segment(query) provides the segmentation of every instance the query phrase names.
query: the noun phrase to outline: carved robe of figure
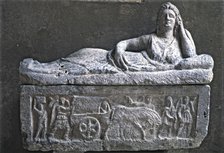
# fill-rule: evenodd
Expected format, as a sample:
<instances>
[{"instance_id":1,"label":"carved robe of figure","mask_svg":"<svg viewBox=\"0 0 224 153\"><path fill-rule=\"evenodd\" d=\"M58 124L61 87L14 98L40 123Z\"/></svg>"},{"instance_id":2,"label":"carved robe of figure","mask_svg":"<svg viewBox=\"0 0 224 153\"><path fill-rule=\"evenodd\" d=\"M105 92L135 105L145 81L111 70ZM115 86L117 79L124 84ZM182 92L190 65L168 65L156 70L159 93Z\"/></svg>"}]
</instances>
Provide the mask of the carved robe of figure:
<instances>
[{"instance_id":1,"label":"carved robe of figure","mask_svg":"<svg viewBox=\"0 0 224 153\"><path fill-rule=\"evenodd\" d=\"M64 139L67 140L69 139L70 129L69 119L71 107L70 109L70 101L65 98L61 97L59 103L55 103L54 108L53 106L52 114L51 125L53 126L52 133L52 137L55 137L56 132L60 129L61 130L65 130L64 135Z\"/></svg>"},{"instance_id":2,"label":"carved robe of figure","mask_svg":"<svg viewBox=\"0 0 224 153\"><path fill-rule=\"evenodd\" d=\"M35 138L36 141L40 141L41 139L46 140L47 126L48 119L48 115L44 105L47 102L45 101L38 101L38 105L37 102L37 101L35 98L34 103L34 109L37 113L38 115L38 127L37 132ZM39 105L39 107L36 106ZM39 135L43 134L42 135L42 136Z\"/></svg>"},{"instance_id":3,"label":"carved robe of figure","mask_svg":"<svg viewBox=\"0 0 224 153\"><path fill-rule=\"evenodd\" d=\"M166 132L166 136L168 137L172 137L174 133L176 123L177 119L177 113L176 109L173 104L173 100L171 96L167 96L165 101L166 105L163 112L162 117L162 125L159 132L161 133L162 132Z\"/></svg>"},{"instance_id":4,"label":"carved robe of figure","mask_svg":"<svg viewBox=\"0 0 224 153\"><path fill-rule=\"evenodd\" d=\"M178 116L180 123L177 136L180 137L186 137L186 138L190 137L192 126L193 120L192 116L192 112L194 112L194 108L193 104L190 100L188 96L185 96L183 99L182 105L181 103L178 109Z\"/></svg>"}]
</instances>

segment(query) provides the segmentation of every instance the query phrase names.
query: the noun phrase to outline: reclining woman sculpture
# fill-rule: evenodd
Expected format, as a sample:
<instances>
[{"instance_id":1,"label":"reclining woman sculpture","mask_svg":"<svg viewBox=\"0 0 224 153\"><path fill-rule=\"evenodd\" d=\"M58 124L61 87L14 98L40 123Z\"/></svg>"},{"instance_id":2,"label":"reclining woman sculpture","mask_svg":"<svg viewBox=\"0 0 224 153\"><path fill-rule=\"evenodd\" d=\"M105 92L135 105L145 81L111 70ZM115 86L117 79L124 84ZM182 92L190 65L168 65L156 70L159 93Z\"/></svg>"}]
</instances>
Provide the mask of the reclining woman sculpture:
<instances>
[{"instance_id":1,"label":"reclining woman sculpture","mask_svg":"<svg viewBox=\"0 0 224 153\"><path fill-rule=\"evenodd\" d=\"M155 67L155 69L160 69L164 70L169 69L184 69L203 68L207 69L212 67L213 62L211 57L207 55L203 55L197 56L196 52L196 48L190 32L185 29L179 11L176 6L168 2L162 5L158 13L157 20L157 28L155 32L148 35L146 35L136 38L122 41L117 44L115 49L113 53L112 53L115 65L125 70L136 68L136 66L134 67L130 64L128 62L123 55L125 50L132 51L139 51L146 50L146 55L144 56L148 61L151 65L148 67L137 67L138 68L151 68Z\"/></svg>"},{"instance_id":2,"label":"reclining woman sculpture","mask_svg":"<svg viewBox=\"0 0 224 153\"><path fill-rule=\"evenodd\" d=\"M212 69L214 64L212 57L208 55L196 55L196 48L190 32L185 29L179 11L176 6L168 2L163 4L162 4L157 17L157 24L156 31L150 34L131 39L120 41L113 50L109 51L101 49L91 48L85 48L75 52L67 57L48 63L40 63L32 59L26 59L21 63L20 70L22 72L47 73L47 74L64 73L74 75L109 73L118 73L124 71L143 71L147 72L180 69Z\"/></svg>"}]
</instances>

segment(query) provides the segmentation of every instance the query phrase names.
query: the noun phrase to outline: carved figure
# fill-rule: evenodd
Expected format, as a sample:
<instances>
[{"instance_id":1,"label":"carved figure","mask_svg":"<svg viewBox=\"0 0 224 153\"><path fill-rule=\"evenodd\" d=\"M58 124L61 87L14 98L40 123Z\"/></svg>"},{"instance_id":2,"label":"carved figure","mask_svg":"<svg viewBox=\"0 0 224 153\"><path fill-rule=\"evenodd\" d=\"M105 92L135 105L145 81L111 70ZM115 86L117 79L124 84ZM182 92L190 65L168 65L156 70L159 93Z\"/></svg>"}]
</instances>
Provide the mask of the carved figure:
<instances>
[{"instance_id":1,"label":"carved figure","mask_svg":"<svg viewBox=\"0 0 224 153\"><path fill-rule=\"evenodd\" d=\"M145 99L146 103L146 107L151 108L153 110L155 110L155 107L152 103L153 98L150 96L146 96Z\"/></svg>"},{"instance_id":2,"label":"carved figure","mask_svg":"<svg viewBox=\"0 0 224 153\"><path fill-rule=\"evenodd\" d=\"M161 127L159 131L159 135L162 133L160 132L164 132L168 135L164 136L167 137L171 138L173 135L175 128L176 130L177 116L177 111L175 107L174 108L173 99L171 96L167 96L165 99L165 106L164 110L162 114L162 123Z\"/></svg>"},{"instance_id":3,"label":"carved figure","mask_svg":"<svg viewBox=\"0 0 224 153\"><path fill-rule=\"evenodd\" d=\"M148 35L144 35L140 37L121 41L117 44L115 48L111 53L111 57L114 65L124 70L138 70L154 71L158 70L181 69L206 68L204 69L212 68L213 64L213 61L211 57L207 55L202 55L198 56L196 53L196 48L190 32L184 28L183 22L178 9L174 5L169 2L162 4L158 13L157 20L157 24L156 31ZM147 60L149 64L141 66L132 64L127 61L124 55L125 51L129 51L138 52L144 50L143 55Z\"/></svg>"},{"instance_id":4,"label":"carved figure","mask_svg":"<svg viewBox=\"0 0 224 153\"><path fill-rule=\"evenodd\" d=\"M179 127L177 135L179 137L186 137L186 138L190 137L192 126L193 121L192 114L193 113L195 112L194 107L194 105L192 101L191 102L189 96L184 96L183 98L178 105L178 117L180 124L179 122ZM194 102L196 99L195 97Z\"/></svg>"},{"instance_id":5,"label":"carved figure","mask_svg":"<svg viewBox=\"0 0 224 153\"><path fill-rule=\"evenodd\" d=\"M30 58L23 61L20 66L20 72L23 74L35 73L35 75L42 74L56 74L57 76L72 75L94 74L107 73L118 73L122 71L162 71L174 69L213 69L213 60L211 56L207 55L197 55L195 44L189 31L185 29L181 16L177 7L169 2L162 4L158 13L157 20L157 26L155 32L135 38L121 41L117 43L116 47L111 51L94 48L85 48L77 51L65 58L62 58L56 61L48 63L41 63Z\"/></svg>"},{"instance_id":6,"label":"carved figure","mask_svg":"<svg viewBox=\"0 0 224 153\"><path fill-rule=\"evenodd\" d=\"M105 101L102 102L99 107L99 112L100 114L104 114L110 112L111 110L111 108L109 102L105 100Z\"/></svg>"},{"instance_id":7,"label":"carved figure","mask_svg":"<svg viewBox=\"0 0 224 153\"><path fill-rule=\"evenodd\" d=\"M69 140L69 136L71 128L70 127L69 120L70 114L71 109L69 100L63 97L61 97L58 103L58 101L57 101L54 103L52 111L52 114L50 126L53 127L52 132L52 137L55 137L56 132L60 129L61 130L65 130L64 136L62 137L66 140Z\"/></svg>"},{"instance_id":8,"label":"carved figure","mask_svg":"<svg viewBox=\"0 0 224 153\"><path fill-rule=\"evenodd\" d=\"M111 123L106 133L110 130L113 126L118 125L119 127L120 138L124 140L125 140L124 132L125 128L127 128L124 123L128 123L135 127L135 128L141 132L141 139L146 140L146 134L143 126L146 122L152 126L157 126L161 124L161 120L160 116L156 111L149 108L143 107L128 107L120 105L115 107L112 113ZM107 137L107 134L106 135Z\"/></svg>"},{"instance_id":9,"label":"carved figure","mask_svg":"<svg viewBox=\"0 0 224 153\"><path fill-rule=\"evenodd\" d=\"M37 112L38 116L38 127L37 132L35 138L36 141L40 141L42 138L45 142L46 140L47 128L48 118L48 114L45 107L46 101L46 97L40 96L42 97L36 96L34 99L34 110Z\"/></svg>"}]
</instances>

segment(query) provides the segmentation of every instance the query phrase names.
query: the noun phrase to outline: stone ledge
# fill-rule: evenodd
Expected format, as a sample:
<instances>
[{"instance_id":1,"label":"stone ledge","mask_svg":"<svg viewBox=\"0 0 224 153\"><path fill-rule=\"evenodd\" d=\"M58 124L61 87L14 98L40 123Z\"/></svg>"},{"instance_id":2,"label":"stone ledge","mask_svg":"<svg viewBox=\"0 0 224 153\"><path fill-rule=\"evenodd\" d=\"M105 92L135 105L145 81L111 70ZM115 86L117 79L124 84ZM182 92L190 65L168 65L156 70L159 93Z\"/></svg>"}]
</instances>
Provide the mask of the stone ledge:
<instances>
[{"instance_id":1,"label":"stone ledge","mask_svg":"<svg viewBox=\"0 0 224 153\"><path fill-rule=\"evenodd\" d=\"M63 74L58 76L51 74L46 74L30 72L20 72L20 79L22 84L45 85L67 85L65 84L72 85L175 85L198 84L207 84L211 82L213 77L213 72L209 69L195 69L191 70L174 70L154 72L129 72L110 74L96 74L80 75L76 76L67 74Z\"/></svg>"}]
</instances>

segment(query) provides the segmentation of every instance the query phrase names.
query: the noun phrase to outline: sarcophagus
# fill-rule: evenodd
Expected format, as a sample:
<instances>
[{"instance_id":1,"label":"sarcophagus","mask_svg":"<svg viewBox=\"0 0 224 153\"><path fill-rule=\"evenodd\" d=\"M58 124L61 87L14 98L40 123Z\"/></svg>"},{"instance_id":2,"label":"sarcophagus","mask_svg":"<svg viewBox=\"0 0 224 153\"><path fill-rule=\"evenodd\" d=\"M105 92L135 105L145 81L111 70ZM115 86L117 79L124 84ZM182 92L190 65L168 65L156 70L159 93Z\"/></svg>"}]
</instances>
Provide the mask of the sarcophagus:
<instances>
[{"instance_id":1,"label":"sarcophagus","mask_svg":"<svg viewBox=\"0 0 224 153\"><path fill-rule=\"evenodd\" d=\"M103 49L85 48L75 52L67 57L48 63L41 63L30 58L22 61L20 65L21 89L20 111L21 119L21 127L24 145L29 150L39 150L46 151L50 150L59 151L108 151L127 150L125 151L172 149L183 148L194 148L199 146L207 134L209 122L210 88L208 84L212 81L213 75L212 70L214 63L212 57L208 55L197 55L194 43L190 33L185 29L178 9L172 3L164 3L160 9L158 15L156 32L136 38L120 41L113 50L108 51Z\"/></svg>"}]
</instances>

